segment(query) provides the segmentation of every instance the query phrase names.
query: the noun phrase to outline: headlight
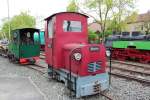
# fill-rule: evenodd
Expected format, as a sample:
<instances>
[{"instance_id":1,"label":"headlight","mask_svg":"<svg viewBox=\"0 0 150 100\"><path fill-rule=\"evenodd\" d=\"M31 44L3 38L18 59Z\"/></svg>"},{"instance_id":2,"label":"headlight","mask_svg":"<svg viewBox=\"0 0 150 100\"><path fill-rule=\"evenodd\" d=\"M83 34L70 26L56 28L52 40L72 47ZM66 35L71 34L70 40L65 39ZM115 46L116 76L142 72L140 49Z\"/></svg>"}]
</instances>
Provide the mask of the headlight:
<instances>
[{"instance_id":1,"label":"headlight","mask_svg":"<svg viewBox=\"0 0 150 100\"><path fill-rule=\"evenodd\" d=\"M106 50L106 56L109 57L110 57L111 53L110 50Z\"/></svg>"},{"instance_id":2,"label":"headlight","mask_svg":"<svg viewBox=\"0 0 150 100\"><path fill-rule=\"evenodd\" d=\"M81 53L75 53L73 54L75 59L76 60L78 61L81 60L82 56Z\"/></svg>"}]
</instances>

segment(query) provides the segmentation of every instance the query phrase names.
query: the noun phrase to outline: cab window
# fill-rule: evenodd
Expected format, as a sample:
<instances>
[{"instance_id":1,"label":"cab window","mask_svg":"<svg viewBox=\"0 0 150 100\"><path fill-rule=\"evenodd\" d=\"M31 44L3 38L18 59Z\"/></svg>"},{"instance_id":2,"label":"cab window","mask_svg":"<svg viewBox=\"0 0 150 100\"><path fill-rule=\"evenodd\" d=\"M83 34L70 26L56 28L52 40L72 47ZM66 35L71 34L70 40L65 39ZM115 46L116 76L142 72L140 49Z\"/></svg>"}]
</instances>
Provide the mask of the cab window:
<instances>
[{"instance_id":1,"label":"cab window","mask_svg":"<svg viewBox=\"0 0 150 100\"><path fill-rule=\"evenodd\" d=\"M13 41L16 45L18 42L18 38L17 40L18 36L17 32L16 31L13 35Z\"/></svg>"},{"instance_id":2,"label":"cab window","mask_svg":"<svg viewBox=\"0 0 150 100\"><path fill-rule=\"evenodd\" d=\"M20 35L21 43L23 45L32 45L40 43L39 42L39 32L33 31L22 31Z\"/></svg>"},{"instance_id":3,"label":"cab window","mask_svg":"<svg viewBox=\"0 0 150 100\"><path fill-rule=\"evenodd\" d=\"M52 20L50 20L48 24L48 37L51 38L52 38L53 31L51 30L53 29Z\"/></svg>"},{"instance_id":4,"label":"cab window","mask_svg":"<svg viewBox=\"0 0 150 100\"><path fill-rule=\"evenodd\" d=\"M53 38L54 29L54 25L55 17L53 17L50 21L49 19L48 26L48 38Z\"/></svg>"},{"instance_id":5,"label":"cab window","mask_svg":"<svg viewBox=\"0 0 150 100\"><path fill-rule=\"evenodd\" d=\"M64 20L63 25L63 31L66 32L81 32L82 30L82 26L80 21L76 21Z\"/></svg>"},{"instance_id":6,"label":"cab window","mask_svg":"<svg viewBox=\"0 0 150 100\"><path fill-rule=\"evenodd\" d=\"M39 33L38 32L34 32L33 36L34 34L33 38L34 36L34 42L35 44L39 43Z\"/></svg>"}]
</instances>

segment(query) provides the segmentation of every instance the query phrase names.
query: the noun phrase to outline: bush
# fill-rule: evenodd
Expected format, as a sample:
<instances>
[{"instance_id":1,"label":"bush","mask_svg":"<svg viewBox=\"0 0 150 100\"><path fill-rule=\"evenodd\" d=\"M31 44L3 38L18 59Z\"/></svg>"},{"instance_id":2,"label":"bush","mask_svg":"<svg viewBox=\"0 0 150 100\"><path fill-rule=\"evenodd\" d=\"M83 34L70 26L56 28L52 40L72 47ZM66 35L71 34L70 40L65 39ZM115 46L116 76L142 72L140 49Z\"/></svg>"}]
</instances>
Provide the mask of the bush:
<instances>
[{"instance_id":1,"label":"bush","mask_svg":"<svg viewBox=\"0 0 150 100\"><path fill-rule=\"evenodd\" d=\"M98 43L98 36L94 31L90 30L88 32L88 39L90 43Z\"/></svg>"}]
</instances>

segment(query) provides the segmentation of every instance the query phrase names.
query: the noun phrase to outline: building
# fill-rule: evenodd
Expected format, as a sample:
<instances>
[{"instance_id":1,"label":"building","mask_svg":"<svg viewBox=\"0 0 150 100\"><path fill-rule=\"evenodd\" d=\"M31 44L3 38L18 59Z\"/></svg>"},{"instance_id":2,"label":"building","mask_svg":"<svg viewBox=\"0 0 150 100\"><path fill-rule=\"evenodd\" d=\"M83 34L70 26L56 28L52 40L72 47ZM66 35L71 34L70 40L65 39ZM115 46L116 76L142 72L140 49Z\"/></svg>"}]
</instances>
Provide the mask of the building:
<instances>
[{"instance_id":1,"label":"building","mask_svg":"<svg viewBox=\"0 0 150 100\"><path fill-rule=\"evenodd\" d=\"M100 33L102 30L100 24L99 24L95 22L91 23L88 25L88 28L96 33Z\"/></svg>"},{"instance_id":2,"label":"building","mask_svg":"<svg viewBox=\"0 0 150 100\"><path fill-rule=\"evenodd\" d=\"M147 33L148 29L150 31L149 27L150 29L150 11L148 11L148 12L143 14L139 14L136 18L134 22L128 22L128 26L127 30L130 31L140 31L144 33Z\"/></svg>"}]
</instances>

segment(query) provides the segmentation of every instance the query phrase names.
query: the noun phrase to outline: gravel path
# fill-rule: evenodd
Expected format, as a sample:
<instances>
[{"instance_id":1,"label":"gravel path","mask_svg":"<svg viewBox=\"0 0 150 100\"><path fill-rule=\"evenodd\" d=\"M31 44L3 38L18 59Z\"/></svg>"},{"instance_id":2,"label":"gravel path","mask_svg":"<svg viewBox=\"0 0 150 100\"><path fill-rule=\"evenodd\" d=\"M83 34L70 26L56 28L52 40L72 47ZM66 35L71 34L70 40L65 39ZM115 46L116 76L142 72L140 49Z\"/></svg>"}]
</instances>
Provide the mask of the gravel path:
<instances>
[{"instance_id":1,"label":"gravel path","mask_svg":"<svg viewBox=\"0 0 150 100\"><path fill-rule=\"evenodd\" d=\"M65 91L69 91L64 87L64 84L58 82L53 80L50 80L44 77L48 75L46 74L42 75L42 74L36 71L23 66L17 65L19 64L15 64L9 63L9 62L6 58L0 57L0 76L20 76L31 77L31 78L34 82L39 88L46 96L48 99L49 100L71 100L69 97L67 92ZM112 76L112 84L109 91L106 93L109 95L114 99L112 100L150 100L150 84L149 86L133 81L131 81L124 79ZM96 96L89 96L85 98L79 99L72 99L75 100L107 100L106 98L98 95L94 95Z\"/></svg>"}]
</instances>

